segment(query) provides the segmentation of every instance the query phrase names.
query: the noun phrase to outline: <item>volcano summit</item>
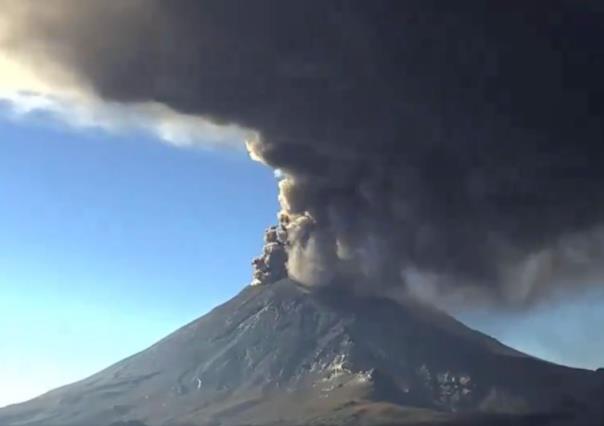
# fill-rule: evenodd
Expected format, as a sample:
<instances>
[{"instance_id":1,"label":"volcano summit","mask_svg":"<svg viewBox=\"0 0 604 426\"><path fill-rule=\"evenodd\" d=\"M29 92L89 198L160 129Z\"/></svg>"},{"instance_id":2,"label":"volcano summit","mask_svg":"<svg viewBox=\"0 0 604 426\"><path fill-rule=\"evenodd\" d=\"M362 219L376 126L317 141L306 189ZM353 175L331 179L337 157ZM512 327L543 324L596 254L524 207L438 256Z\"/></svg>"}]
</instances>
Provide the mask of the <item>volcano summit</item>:
<instances>
[{"instance_id":1,"label":"volcano summit","mask_svg":"<svg viewBox=\"0 0 604 426\"><path fill-rule=\"evenodd\" d=\"M603 419L604 379L599 373L554 365L518 352L485 335L470 329L446 314L418 304L400 304L381 298L357 298L329 287L309 289L285 278L270 285L249 286L234 298L147 349L84 380L50 392L31 401L0 410L0 426L81 426L146 425L151 426L320 425L505 424L600 425Z\"/></svg>"},{"instance_id":2,"label":"volcano summit","mask_svg":"<svg viewBox=\"0 0 604 426\"><path fill-rule=\"evenodd\" d=\"M101 426L133 423L154 426L465 424L602 424L603 379L600 373L554 365L515 351L414 299L449 308L453 301L519 310L604 284L604 11L601 0L512 1L348 0L178 0L0 0L0 55L35 73L35 86L15 88L14 97L37 94L74 122L71 110L120 124L129 117L140 118L165 141L188 146L208 129L246 146L252 158L272 168L279 180L279 223L267 231L264 250L254 262L253 283L236 297L148 349L81 382L53 391L32 401L0 410L0 426ZM386 297L401 293L409 301L398 305ZM232 212L246 226L245 211Z\"/></svg>"}]
</instances>

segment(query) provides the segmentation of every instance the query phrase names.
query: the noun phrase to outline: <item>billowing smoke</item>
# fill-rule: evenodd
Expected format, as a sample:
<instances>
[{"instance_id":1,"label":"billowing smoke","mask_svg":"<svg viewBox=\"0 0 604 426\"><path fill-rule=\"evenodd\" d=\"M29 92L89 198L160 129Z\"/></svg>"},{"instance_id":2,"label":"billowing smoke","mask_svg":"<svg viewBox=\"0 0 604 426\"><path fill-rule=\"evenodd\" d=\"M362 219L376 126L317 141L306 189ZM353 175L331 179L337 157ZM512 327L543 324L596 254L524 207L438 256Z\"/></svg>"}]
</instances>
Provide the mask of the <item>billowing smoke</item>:
<instances>
[{"instance_id":1,"label":"billowing smoke","mask_svg":"<svg viewBox=\"0 0 604 426\"><path fill-rule=\"evenodd\" d=\"M288 276L287 265L288 256L287 251L289 246L288 237L288 231L283 223L278 226L271 226L265 232L263 252L261 256L254 259L252 263L253 269L253 279L251 285L256 285L267 284L275 282Z\"/></svg>"},{"instance_id":2,"label":"billowing smoke","mask_svg":"<svg viewBox=\"0 0 604 426\"><path fill-rule=\"evenodd\" d=\"M258 132L247 144L252 156L281 171L280 198L287 241L271 241L287 253L287 274L308 284L353 281L368 291L412 293L431 298L470 301L488 300L519 307L564 291L604 281L604 154L603 141L604 79L603 8L598 1L412 1L118 0L5 0L0 3L11 24L2 49L47 69L62 68L104 99L123 103L152 102L223 124L232 123Z\"/></svg>"}]
</instances>

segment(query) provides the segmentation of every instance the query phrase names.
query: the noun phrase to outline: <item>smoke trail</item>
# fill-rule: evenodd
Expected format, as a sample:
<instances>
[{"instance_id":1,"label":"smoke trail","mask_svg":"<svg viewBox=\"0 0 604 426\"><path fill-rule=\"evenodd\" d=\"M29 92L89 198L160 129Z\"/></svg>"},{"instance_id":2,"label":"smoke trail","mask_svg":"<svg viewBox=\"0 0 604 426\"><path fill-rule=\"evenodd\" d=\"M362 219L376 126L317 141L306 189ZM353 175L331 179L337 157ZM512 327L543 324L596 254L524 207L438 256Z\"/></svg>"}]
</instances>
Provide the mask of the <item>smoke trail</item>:
<instances>
[{"instance_id":1,"label":"smoke trail","mask_svg":"<svg viewBox=\"0 0 604 426\"><path fill-rule=\"evenodd\" d=\"M602 281L604 208L603 93L602 7L596 1L519 2L347 1L149 1L4 0L0 5L12 23L2 49L20 58L65 69L104 99L121 103L158 102L178 111L254 130L260 136L248 143L252 156L281 171L280 196L283 213L288 219L288 273L309 284L349 279L379 292L405 291L473 301L488 300L515 306L529 304L563 290L573 290Z\"/></svg>"}]
</instances>

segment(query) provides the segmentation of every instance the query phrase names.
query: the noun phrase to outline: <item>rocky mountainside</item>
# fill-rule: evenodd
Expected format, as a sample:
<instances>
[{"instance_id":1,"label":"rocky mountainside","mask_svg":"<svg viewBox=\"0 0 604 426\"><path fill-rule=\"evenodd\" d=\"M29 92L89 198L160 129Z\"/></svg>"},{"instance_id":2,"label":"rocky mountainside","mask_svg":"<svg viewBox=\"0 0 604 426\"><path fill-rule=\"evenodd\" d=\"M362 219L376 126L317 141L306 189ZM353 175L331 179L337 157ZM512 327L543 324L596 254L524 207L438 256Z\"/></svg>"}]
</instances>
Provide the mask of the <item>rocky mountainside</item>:
<instances>
[{"instance_id":1,"label":"rocky mountainside","mask_svg":"<svg viewBox=\"0 0 604 426\"><path fill-rule=\"evenodd\" d=\"M147 349L84 380L50 392L31 401L0 410L0 426L92 426L303 425L512 424L599 424L603 420L604 376L595 372L559 366L536 359L516 351L483 334L470 329L443 313L415 304L401 305L384 299L356 298L333 289L309 290L285 279L270 285L247 287L239 295Z\"/></svg>"}]
</instances>

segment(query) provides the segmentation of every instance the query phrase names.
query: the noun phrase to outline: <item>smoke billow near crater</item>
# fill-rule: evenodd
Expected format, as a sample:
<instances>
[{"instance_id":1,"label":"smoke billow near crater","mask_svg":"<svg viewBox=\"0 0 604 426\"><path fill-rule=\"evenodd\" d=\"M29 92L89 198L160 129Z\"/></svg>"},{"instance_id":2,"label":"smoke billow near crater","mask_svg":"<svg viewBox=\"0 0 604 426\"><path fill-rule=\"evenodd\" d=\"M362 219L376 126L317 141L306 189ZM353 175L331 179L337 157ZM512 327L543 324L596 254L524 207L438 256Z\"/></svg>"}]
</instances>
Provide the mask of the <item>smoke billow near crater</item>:
<instances>
[{"instance_id":1,"label":"smoke billow near crater","mask_svg":"<svg viewBox=\"0 0 604 426\"><path fill-rule=\"evenodd\" d=\"M265 283L287 275L309 285L350 282L349 289L398 297L409 294L443 304L490 303L517 308L601 283L604 276L604 213L603 84L602 9L597 2L554 1L547 8L537 3L506 2L445 4L427 1L272 2L130 0L123 2L64 0L1 0L0 10L10 23L2 41L1 49L16 58L68 71L103 100L120 103L157 103L187 115L204 117L216 123L235 124L258 135L246 143L252 157L278 170L281 208L277 226L267 232L265 252L255 261L254 283Z\"/></svg>"}]
</instances>

